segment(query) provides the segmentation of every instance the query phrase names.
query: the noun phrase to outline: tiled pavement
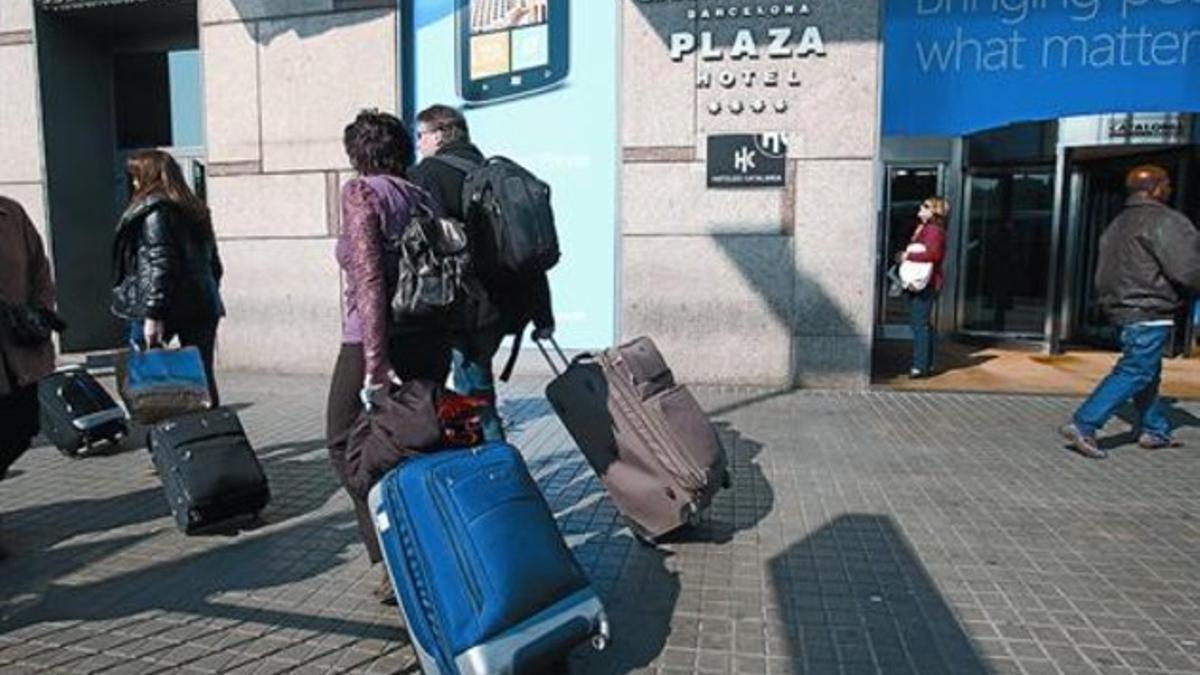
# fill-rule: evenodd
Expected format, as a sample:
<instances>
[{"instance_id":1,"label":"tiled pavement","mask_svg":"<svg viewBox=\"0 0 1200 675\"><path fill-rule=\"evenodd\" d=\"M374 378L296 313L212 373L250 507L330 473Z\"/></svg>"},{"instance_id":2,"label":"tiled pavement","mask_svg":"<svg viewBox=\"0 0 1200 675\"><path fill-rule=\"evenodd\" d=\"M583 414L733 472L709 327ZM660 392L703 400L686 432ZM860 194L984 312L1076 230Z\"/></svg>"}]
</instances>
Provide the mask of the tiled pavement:
<instances>
[{"instance_id":1,"label":"tiled pavement","mask_svg":"<svg viewBox=\"0 0 1200 675\"><path fill-rule=\"evenodd\" d=\"M614 645L599 655L584 646L570 660L573 673L745 673L1200 673L1200 404L1171 406L1189 448L1148 453L1124 443L1107 462L1088 461L1064 451L1052 431L1074 404L1067 398L911 393L700 391L718 421L733 457L734 487L720 496L702 530L653 550L635 543L541 396L540 381L524 380L507 387L503 409L574 550L603 594L614 626ZM139 450L69 462L50 448L34 449L15 465L15 477L0 484L0 543L9 555L0 565L0 672L211 673L415 672L413 658L392 609L375 604L368 593L376 578L357 539L349 504L330 473L322 444L324 379L225 375L223 392L239 409L264 462L275 496L261 527L232 536L186 537L175 531L145 454Z\"/></svg>"}]
</instances>

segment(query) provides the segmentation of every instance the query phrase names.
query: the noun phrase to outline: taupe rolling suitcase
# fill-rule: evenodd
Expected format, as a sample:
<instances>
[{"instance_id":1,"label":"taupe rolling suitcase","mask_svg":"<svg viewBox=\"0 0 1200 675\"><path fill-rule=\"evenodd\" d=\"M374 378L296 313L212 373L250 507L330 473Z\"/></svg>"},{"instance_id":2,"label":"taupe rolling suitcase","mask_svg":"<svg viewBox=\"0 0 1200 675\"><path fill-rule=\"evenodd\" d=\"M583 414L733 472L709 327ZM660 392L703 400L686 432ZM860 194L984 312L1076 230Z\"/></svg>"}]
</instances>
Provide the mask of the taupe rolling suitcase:
<instances>
[{"instance_id":1,"label":"taupe rolling suitcase","mask_svg":"<svg viewBox=\"0 0 1200 675\"><path fill-rule=\"evenodd\" d=\"M716 431L688 389L678 383L651 339L642 337L596 355L584 354L569 360L551 339L558 363L540 342L536 343L557 375L546 388L546 395L557 414L606 487L614 503L639 538L651 541L683 525L696 523L720 487L729 485L726 457Z\"/></svg>"}]
</instances>

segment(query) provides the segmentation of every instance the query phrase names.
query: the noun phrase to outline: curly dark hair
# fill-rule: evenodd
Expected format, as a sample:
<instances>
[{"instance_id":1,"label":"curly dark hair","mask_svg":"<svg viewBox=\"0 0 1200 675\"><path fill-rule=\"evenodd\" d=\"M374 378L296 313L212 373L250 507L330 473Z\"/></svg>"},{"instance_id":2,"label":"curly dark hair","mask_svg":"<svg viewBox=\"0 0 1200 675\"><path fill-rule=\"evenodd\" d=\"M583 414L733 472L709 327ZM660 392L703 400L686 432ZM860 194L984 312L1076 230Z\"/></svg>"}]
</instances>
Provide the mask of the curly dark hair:
<instances>
[{"instance_id":1,"label":"curly dark hair","mask_svg":"<svg viewBox=\"0 0 1200 675\"><path fill-rule=\"evenodd\" d=\"M363 109L356 117L354 121L345 127L343 137L344 147L352 167L362 175L386 174L403 177L413 154L413 145L410 134L403 121L391 114L374 109Z\"/></svg>"}]
</instances>

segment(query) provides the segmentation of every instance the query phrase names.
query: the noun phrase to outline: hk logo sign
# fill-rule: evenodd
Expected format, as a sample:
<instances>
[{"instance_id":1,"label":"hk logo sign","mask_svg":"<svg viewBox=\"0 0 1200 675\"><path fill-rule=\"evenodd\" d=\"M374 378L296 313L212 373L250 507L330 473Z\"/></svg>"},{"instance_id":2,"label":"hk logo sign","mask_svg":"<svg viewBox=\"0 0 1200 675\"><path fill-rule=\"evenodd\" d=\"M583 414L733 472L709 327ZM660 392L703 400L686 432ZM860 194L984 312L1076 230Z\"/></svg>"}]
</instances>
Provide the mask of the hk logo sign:
<instances>
[{"instance_id":1,"label":"hk logo sign","mask_svg":"<svg viewBox=\"0 0 1200 675\"><path fill-rule=\"evenodd\" d=\"M781 133L761 134L725 134L709 136L707 144L707 187L779 187L785 185L787 147L786 136Z\"/></svg>"},{"instance_id":2,"label":"hk logo sign","mask_svg":"<svg viewBox=\"0 0 1200 675\"><path fill-rule=\"evenodd\" d=\"M734 159L734 167L737 172L745 175L755 168L754 159L756 152L748 147L744 146L736 151Z\"/></svg>"}]
</instances>

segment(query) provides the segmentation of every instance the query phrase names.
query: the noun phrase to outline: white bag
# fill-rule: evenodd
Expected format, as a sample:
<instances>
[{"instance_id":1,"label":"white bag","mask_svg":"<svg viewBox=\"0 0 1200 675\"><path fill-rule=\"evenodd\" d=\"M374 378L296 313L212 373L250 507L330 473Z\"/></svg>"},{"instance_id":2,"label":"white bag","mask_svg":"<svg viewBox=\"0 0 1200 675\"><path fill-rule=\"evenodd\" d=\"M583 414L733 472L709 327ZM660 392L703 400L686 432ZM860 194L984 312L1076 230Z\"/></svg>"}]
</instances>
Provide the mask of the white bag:
<instances>
[{"instance_id":1,"label":"white bag","mask_svg":"<svg viewBox=\"0 0 1200 675\"><path fill-rule=\"evenodd\" d=\"M908 291L919 292L927 287L931 278L933 269L933 263L912 261L905 259L900 263L898 272L903 288ZM910 254L927 252L925 246L920 243L910 243L906 249L906 253Z\"/></svg>"}]
</instances>

